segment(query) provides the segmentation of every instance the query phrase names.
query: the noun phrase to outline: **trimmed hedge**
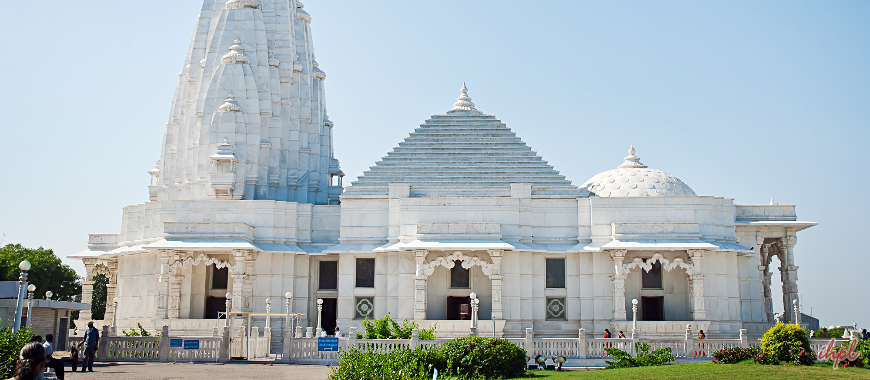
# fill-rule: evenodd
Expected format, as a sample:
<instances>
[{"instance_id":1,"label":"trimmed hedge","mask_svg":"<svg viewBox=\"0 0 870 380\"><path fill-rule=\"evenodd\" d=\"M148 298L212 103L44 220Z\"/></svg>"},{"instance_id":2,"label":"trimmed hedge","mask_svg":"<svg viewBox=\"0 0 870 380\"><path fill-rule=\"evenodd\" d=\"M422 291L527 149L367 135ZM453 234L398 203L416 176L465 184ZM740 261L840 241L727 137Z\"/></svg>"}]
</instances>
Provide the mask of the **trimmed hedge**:
<instances>
[{"instance_id":1,"label":"trimmed hedge","mask_svg":"<svg viewBox=\"0 0 870 380\"><path fill-rule=\"evenodd\" d=\"M427 346L415 349L398 349L388 353L369 352L353 348L342 353L339 366L333 368L329 376L329 380L425 380L432 379L434 370L438 369L438 379L500 379L520 377L525 374L525 351L507 340L488 337L465 337L452 340L438 347Z\"/></svg>"},{"instance_id":2,"label":"trimmed hedge","mask_svg":"<svg viewBox=\"0 0 870 380\"><path fill-rule=\"evenodd\" d=\"M761 352L755 361L761 364L779 364L784 362L801 365L814 365L816 357L810 346L807 331L798 325L778 323L764 334L761 344Z\"/></svg>"}]
</instances>

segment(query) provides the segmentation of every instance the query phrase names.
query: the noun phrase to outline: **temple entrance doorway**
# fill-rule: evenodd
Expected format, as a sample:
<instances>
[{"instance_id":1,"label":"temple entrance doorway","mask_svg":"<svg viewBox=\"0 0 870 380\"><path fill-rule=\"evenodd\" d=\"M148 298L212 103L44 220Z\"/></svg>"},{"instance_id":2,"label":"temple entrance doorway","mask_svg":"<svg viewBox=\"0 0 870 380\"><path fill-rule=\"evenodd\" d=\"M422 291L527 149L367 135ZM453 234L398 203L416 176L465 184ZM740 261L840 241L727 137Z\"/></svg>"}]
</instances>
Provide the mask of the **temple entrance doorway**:
<instances>
[{"instance_id":1,"label":"temple entrance doorway","mask_svg":"<svg viewBox=\"0 0 870 380\"><path fill-rule=\"evenodd\" d=\"M218 313L226 311L226 297L219 297L209 296L206 301L206 308L205 319L218 318Z\"/></svg>"},{"instance_id":2,"label":"temple entrance doorway","mask_svg":"<svg viewBox=\"0 0 870 380\"><path fill-rule=\"evenodd\" d=\"M327 335L331 336L334 334L337 323L337 298L323 298L323 307L321 316L322 322L321 320L323 331L326 331Z\"/></svg>"},{"instance_id":3,"label":"temple entrance doorway","mask_svg":"<svg viewBox=\"0 0 870 380\"><path fill-rule=\"evenodd\" d=\"M447 312L446 319L451 320L470 320L470 297L459 297L449 296L447 299Z\"/></svg>"}]
</instances>

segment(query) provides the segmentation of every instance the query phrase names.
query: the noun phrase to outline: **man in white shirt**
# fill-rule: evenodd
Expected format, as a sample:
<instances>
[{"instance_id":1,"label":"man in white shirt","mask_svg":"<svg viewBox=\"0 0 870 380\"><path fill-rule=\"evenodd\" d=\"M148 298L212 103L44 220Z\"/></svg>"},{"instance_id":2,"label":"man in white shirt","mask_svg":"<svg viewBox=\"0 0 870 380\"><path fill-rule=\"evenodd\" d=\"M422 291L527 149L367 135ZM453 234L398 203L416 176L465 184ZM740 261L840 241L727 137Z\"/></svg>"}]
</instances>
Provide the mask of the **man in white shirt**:
<instances>
[{"instance_id":1,"label":"man in white shirt","mask_svg":"<svg viewBox=\"0 0 870 380\"><path fill-rule=\"evenodd\" d=\"M53 368L58 379L60 380L64 380L64 365L62 361L53 357L52 355L53 351L53 334L47 334L45 338L46 342L42 345L45 349L47 361L45 367L48 368Z\"/></svg>"}]
</instances>

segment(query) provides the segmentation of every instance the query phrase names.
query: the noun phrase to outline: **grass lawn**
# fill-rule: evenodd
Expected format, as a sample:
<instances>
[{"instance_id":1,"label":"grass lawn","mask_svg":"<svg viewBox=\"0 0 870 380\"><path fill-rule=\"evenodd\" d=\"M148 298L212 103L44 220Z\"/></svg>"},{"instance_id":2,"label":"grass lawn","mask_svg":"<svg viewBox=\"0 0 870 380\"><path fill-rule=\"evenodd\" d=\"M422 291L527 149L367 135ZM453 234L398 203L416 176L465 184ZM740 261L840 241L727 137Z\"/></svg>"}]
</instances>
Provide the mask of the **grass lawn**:
<instances>
[{"instance_id":1,"label":"grass lawn","mask_svg":"<svg viewBox=\"0 0 870 380\"><path fill-rule=\"evenodd\" d=\"M833 370L832 365L818 364L812 367L774 366L759 365L751 362L744 362L739 364L721 365L710 363L685 364L654 367L644 367L609 370L583 371L530 371L530 378L559 380L564 379L649 379L653 380L668 379L684 379L688 380L729 378L740 379L782 379L786 380L809 379L870 379L870 370L859 368L840 368Z\"/></svg>"}]
</instances>

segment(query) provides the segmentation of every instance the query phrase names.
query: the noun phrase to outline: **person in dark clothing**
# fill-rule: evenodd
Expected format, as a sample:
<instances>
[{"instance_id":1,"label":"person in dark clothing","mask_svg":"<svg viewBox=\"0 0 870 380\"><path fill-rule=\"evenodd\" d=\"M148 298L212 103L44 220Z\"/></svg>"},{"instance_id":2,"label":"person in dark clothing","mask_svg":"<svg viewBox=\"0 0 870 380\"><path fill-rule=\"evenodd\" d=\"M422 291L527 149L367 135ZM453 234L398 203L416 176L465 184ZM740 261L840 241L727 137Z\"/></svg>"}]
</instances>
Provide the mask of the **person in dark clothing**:
<instances>
[{"instance_id":1,"label":"person in dark clothing","mask_svg":"<svg viewBox=\"0 0 870 380\"><path fill-rule=\"evenodd\" d=\"M99 331L94 326L92 321L88 323L88 328L85 333L84 338L84 361L82 367L82 373L86 370L93 373L93 364L97 351L99 340Z\"/></svg>"},{"instance_id":2,"label":"person in dark clothing","mask_svg":"<svg viewBox=\"0 0 870 380\"><path fill-rule=\"evenodd\" d=\"M866 341L866 340L870 339L870 334L866 329L862 329L862 334L861 332L862 338L862 339Z\"/></svg>"},{"instance_id":3,"label":"person in dark clothing","mask_svg":"<svg viewBox=\"0 0 870 380\"><path fill-rule=\"evenodd\" d=\"M610 338L612 338L612 335L610 331L608 330L610 329L605 329L604 339L605 337L605 339Z\"/></svg>"},{"instance_id":4,"label":"person in dark clothing","mask_svg":"<svg viewBox=\"0 0 870 380\"><path fill-rule=\"evenodd\" d=\"M21 349L19 359L16 363L16 367L14 371L15 376L11 379L18 380L34 380L41 374L44 368L46 357L44 348L39 342L30 342Z\"/></svg>"},{"instance_id":5,"label":"person in dark clothing","mask_svg":"<svg viewBox=\"0 0 870 380\"><path fill-rule=\"evenodd\" d=\"M52 355L54 351L53 346L53 334L47 334L44 341L46 341L43 345L46 353L47 361L45 367L48 368L54 368L56 376L59 380L64 380L64 365L62 361L53 357Z\"/></svg>"}]
</instances>

